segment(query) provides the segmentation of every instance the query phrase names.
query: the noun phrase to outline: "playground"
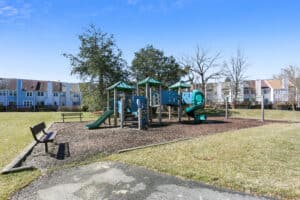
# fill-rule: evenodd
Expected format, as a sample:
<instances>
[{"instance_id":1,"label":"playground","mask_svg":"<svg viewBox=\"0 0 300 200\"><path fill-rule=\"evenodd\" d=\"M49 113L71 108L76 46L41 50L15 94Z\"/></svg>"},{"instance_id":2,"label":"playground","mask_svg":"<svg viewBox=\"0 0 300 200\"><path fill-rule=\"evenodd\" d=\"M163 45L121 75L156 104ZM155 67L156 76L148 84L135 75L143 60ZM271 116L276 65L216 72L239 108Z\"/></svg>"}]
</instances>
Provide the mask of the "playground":
<instances>
[{"instance_id":1,"label":"playground","mask_svg":"<svg viewBox=\"0 0 300 200\"><path fill-rule=\"evenodd\" d=\"M44 154L44 145L38 145L34 148L32 153L27 158L23 165L28 166L35 166L39 168L50 168L55 166L59 166L78 161L84 161L87 157L102 153L105 155L110 155L124 149L143 146L184 139L195 138L207 135L217 134L222 132L260 126L261 126L272 122L267 122L263 123L258 120L240 119L231 119L224 121L224 117L212 117L200 125L196 125L187 120L189 118L183 118L181 124L178 123L176 119L164 122L162 125L150 127L146 130L139 130L135 128L126 127L122 128L116 127L111 127L103 125L102 128L89 130L84 127L84 123L77 122L63 123L54 123L50 128L50 130L59 130L56 139L57 144L49 145L49 154Z\"/></svg>"},{"instance_id":2,"label":"playground","mask_svg":"<svg viewBox=\"0 0 300 200\"><path fill-rule=\"evenodd\" d=\"M181 122L184 110L188 117L193 119L194 124L200 123L206 120L206 115L200 111L204 109L205 102L203 93L198 90L194 90L190 91L191 86L181 81L178 82L168 87L168 90L162 90L163 85L162 83L148 76L147 78L137 83L137 87L132 86L120 81L107 88L107 106L104 113L95 121L86 125L86 129L98 129L107 119L110 126L111 124L111 117L113 114L113 120L112 124L115 126L119 126L123 128L125 124L131 123L132 125L137 124L139 130L146 129L151 126L156 117L159 125L162 125L162 111L168 106L168 117L170 121L172 117L172 110L176 108L177 112L178 122ZM113 90L113 99L110 94Z\"/></svg>"},{"instance_id":3,"label":"playground","mask_svg":"<svg viewBox=\"0 0 300 200\"><path fill-rule=\"evenodd\" d=\"M50 150L46 149L46 153L44 153L44 145L37 145L23 163L24 166L34 166L40 168L47 168L62 165L76 161L81 161L90 156L98 154L108 155L133 148L154 145L188 139L227 131L258 126L271 122L264 123L257 120L241 119L226 119L223 117L209 117L208 120L204 108L204 95L198 90L189 91L191 86L180 81L168 87L168 90L162 90L162 83L149 77L139 82L135 88L134 87L120 81L107 88L107 108L96 120L88 123L75 122L63 123L53 123L49 130L56 132L55 143L50 145ZM163 118L163 110L168 110L167 116ZM111 90L113 93L113 98L110 97Z\"/></svg>"},{"instance_id":4,"label":"playground","mask_svg":"<svg viewBox=\"0 0 300 200\"><path fill-rule=\"evenodd\" d=\"M120 81L107 88L107 106L96 120L87 122L76 122L56 122L51 125L47 132L41 129L39 124L30 128L35 140L40 143L45 143L45 145L37 144L28 155L21 164L21 166L31 166L42 169L83 161L87 158L96 155L100 155L105 156L125 151L131 149L180 141L223 132L259 126L273 122L271 121L262 122L254 119L229 119L223 116L209 116L207 119L207 114L204 108L204 96L200 90L191 90L191 86L181 81L163 89L163 84L155 79L149 77L137 83L136 87ZM39 134L42 130L46 135L39 140L36 138L35 134ZM72 117L76 113L62 113L63 117L65 115ZM52 136L53 139L45 142L41 140ZM56 135L49 135L54 132Z\"/></svg>"}]
</instances>

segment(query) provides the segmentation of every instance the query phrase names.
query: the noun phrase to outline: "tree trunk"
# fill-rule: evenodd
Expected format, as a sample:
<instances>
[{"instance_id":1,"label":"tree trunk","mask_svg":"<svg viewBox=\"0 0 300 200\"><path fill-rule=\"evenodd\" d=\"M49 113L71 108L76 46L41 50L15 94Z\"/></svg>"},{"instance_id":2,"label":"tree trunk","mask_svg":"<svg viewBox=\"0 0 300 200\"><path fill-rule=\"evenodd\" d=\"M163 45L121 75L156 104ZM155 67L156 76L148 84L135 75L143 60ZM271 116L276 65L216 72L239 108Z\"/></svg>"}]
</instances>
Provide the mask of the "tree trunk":
<instances>
[{"instance_id":1,"label":"tree trunk","mask_svg":"<svg viewBox=\"0 0 300 200\"><path fill-rule=\"evenodd\" d=\"M99 91L99 101L100 109L104 110L103 107L105 107L104 101L105 103L103 96L104 98L105 94L106 91L104 87L104 76L101 70L99 72L99 81L98 85Z\"/></svg>"},{"instance_id":2,"label":"tree trunk","mask_svg":"<svg viewBox=\"0 0 300 200\"><path fill-rule=\"evenodd\" d=\"M205 106L207 98L206 95L206 83L204 77L204 75L202 75L201 78L202 83L201 86L202 93L204 94L204 98L205 102L204 100L204 106Z\"/></svg>"},{"instance_id":3,"label":"tree trunk","mask_svg":"<svg viewBox=\"0 0 300 200\"><path fill-rule=\"evenodd\" d=\"M201 85L201 89L203 93L204 95L205 93L205 83L206 85L204 78L204 76L201 76L201 80L202 84Z\"/></svg>"}]
</instances>

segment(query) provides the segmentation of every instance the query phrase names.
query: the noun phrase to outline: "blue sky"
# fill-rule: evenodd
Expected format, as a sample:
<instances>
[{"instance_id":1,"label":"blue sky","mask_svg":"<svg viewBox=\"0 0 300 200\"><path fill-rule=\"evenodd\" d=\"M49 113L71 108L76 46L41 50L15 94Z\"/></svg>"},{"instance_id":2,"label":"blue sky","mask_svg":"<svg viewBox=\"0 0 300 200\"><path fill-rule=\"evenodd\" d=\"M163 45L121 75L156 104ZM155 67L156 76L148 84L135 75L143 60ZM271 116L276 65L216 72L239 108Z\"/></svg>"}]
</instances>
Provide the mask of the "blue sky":
<instances>
[{"instance_id":1,"label":"blue sky","mask_svg":"<svg viewBox=\"0 0 300 200\"><path fill-rule=\"evenodd\" d=\"M237 48L241 48L249 61L248 74L249 79L272 78L272 75L278 73L282 67L292 64L300 66L300 1L286 0L156 0L57 0L50 1L45 0L0 0L0 77L10 77L67 81L74 82L78 81L77 77L69 75L71 68L67 59L63 57L61 53L77 53L79 44L78 35L84 31L91 22L106 32L114 34L116 41L129 65L135 52L147 44L151 44L164 51L166 55L172 55L179 58L193 54L197 45L213 54L220 50L222 54L221 63L235 53Z\"/></svg>"}]
</instances>

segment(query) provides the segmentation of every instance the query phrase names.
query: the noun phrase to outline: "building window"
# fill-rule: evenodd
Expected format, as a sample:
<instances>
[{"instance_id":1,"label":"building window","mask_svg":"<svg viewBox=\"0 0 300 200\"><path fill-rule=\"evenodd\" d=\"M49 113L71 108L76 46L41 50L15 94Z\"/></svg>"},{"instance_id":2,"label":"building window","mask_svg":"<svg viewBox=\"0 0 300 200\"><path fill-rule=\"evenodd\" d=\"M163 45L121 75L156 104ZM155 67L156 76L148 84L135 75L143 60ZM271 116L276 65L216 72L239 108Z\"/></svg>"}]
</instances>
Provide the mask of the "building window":
<instances>
[{"instance_id":1,"label":"building window","mask_svg":"<svg viewBox=\"0 0 300 200\"><path fill-rule=\"evenodd\" d=\"M73 106L79 106L80 105L79 102L73 102Z\"/></svg>"},{"instance_id":2,"label":"building window","mask_svg":"<svg viewBox=\"0 0 300 200\"><path fill-rule=\"evenodd\" d=\"M40 92L40 90L37 95L38 96L44 96L44 92Z\"/></svg>"},{"instance_id":3,"label":"building window","mask_svg":"<svg viewBox=\"0 0 300 200\"><path fill-rule=\"evenodd\" d=\"M79 94L74 94L73 97L75 98L79 98Z\"/></svg>"},{"instance_id":4,"label":"building window","mask_svg":"<svg viewBox=\"0 0 300 200\"><path fill-rule=\"evenodd\" d=\"M6 91L0 91L0 96L6 96Z\"/></svg>"},{"instance_id":5,"label":"building window","mask_svg":"<svg viewBox=\"0 0 300 200\"><path fill-rule=\"evenodd\" d=\"M32 107L33 103L32 105L32 101L30 101L26 100L26 102L25 100L23 104L24 106L25 107Z\"/></svg>"},{"instance_id":6,"label":"building window","mask_svg":"<svg viewBox=\"0 0 300 200\"><path fill-rule=\"evenodd\" d=\"M30 92L26 92L26 96L29 97L33 96L31 90Z\"/></svg>"},{"instance_id":7,"label":"building window","mask_svg":"<svg viewBox=\"0 0 300 200\"><path fill-rule=\"evenodd\" d=\"M15 106L16 104L16 102L14 101L9 101L9 106Z\"/></svg>"},{"instance_id":8,"label":"building window","mask_svg":"<svg viewBox=\"0 0 300 200\"><path fill-rule=\"evenodd\" d=\"M16 91L14 90L10 90L9 92L9 96L16 96Z\"/></svg>"},{"instance_id":9,"label":"building window","mask_svg":"<svg viewBox=\"0 0 300 200\"><path fill-rule=\"evenodd\" d=\"M57 97L58 95L57 91L56 93L55 91L53 94L54 97Z\"/></svg>"},{"instance_id":10,"label":"building window","mask_svg":"<svg viewBox=\"0 0 300 200\"><path fill-rule=\"evenodd\" d=\"M41 101L36 103L38 104L36 105L40 106L44 106L44 101Z\"/></svg>"},{"instance_id":11,"label":"building window","mask_svg":"<svg viewBox=\"0 0 300 200\"><path fill-rule=\"evenodd\" d=\"M244 94L250 94L250 91L248 89L244 89Z\"/></svg>"},{"instance_id":12,"label":"building window","mask_svg":"<svg viewBox=\"0 0 300 200\"><path fill-rule=\"evenodd\" d=\"M269 89L263 89L263 94L268 94L269 93Z\"/></svg>"}]
</instances>

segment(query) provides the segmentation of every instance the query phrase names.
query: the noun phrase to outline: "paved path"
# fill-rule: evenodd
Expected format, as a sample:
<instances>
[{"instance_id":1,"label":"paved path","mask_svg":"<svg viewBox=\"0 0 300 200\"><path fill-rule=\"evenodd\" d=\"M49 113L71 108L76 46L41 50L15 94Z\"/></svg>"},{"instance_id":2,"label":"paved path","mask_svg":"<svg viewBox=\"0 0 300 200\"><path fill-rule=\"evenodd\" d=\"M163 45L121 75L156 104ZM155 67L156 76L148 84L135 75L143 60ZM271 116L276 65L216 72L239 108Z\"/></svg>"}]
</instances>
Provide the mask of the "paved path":
<instances>
[{"instance_id":1,"label":"paved path","mask_svg":"<svg viewBox=\"0 0 300 200\"><path fill-rule=\"evenodd\" d=\"M106 162L96 163L81 167L57 171L49 175L44 176L19 192L12 197L12 199L43 200L86 200L84 199L111 200L187 200L264 200L264 198L253 197L241 194L218 190L196 182L183 180L172 176L163 175L143 168L131 166L119 163Z\"/></svg>"}]
</instances>

